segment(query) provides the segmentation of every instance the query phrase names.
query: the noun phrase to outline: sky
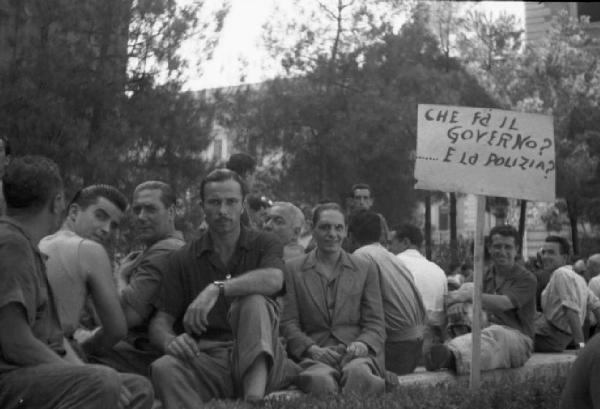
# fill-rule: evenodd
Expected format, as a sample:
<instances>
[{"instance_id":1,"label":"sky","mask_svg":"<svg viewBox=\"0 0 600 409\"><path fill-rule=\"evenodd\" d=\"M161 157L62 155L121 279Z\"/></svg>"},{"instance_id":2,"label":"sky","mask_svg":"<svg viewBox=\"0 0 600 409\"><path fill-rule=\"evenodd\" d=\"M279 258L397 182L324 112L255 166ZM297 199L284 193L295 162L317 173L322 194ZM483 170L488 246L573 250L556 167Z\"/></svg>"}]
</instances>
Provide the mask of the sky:
<instances>
[{"instance_id":1,"label":"sky","mask_svg":"<svg viewBox=\"0 0 600 409\"><path fill-rule=\"evenodd\" d=\"M250 83L263 81L276 75L273 69L268 67L270 61L267 52L260 47L262 26L273 9L277 0L231 0L232 6L225 22L219 42L214 52L212 60L205 65L202 74L198 73L192 60L186 74L187 80L183 89L194 90L240 84L241 71L244 66L244 82ZM518 1L483 1L478 3L472 2L474 8L490 13L497 14L504 12L515 15L524 26L524 2ZM194 52L193 39L182 45L182 54L187 58L194 58ZM288 0L278 0L283 2Z\"/></svg>"}]
</instances>

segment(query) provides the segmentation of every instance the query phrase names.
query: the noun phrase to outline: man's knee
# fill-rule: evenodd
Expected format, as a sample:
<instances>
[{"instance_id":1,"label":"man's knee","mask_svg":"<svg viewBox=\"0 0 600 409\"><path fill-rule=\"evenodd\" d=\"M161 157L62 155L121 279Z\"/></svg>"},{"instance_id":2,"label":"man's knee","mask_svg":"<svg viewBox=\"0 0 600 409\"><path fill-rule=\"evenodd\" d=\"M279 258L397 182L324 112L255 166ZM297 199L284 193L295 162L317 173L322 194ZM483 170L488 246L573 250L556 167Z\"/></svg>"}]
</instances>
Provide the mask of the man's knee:
<instances>
[{"instance_id":1,"label":"man's knee","mask_svg":"<svg viewBox=\"0 0 600 409\"><path fill-rule=\"evenodd\" d=\"M268 308L269 302L266 296L256 294L252 294L237 299L232 306L232 310L241 313L261 312Z\"/></svg>"},{"instance_id":2,"label":"man's knee","mask_svg":"<svg viewBox=\"0 0 600 409\"><path fill-rule=\"evenodd\" d=\"M132 401L140 402L139 407L150 407L154 399L154 391L151 382L145 377L138 375L126 373L120 373L119 375L123 384L128 390L132 396Z\"/></svg>"},{"instance_id":3,"label":"man's knee","mask_svg":"<svg viewBox=\"0 0 600 409\"><path fill-rule=\"evenodd\" d=\"M338 384L332 375L318 374L301 372L296 379L296 386L304 392L319 395L337 394L339 388Z\"/></svg>"},{"instance_id":4,"label":"man's knee","mask_svg":"<svg viewBox=\"0 0 600 409\"><path fill-rule=\"evenodd\" d=\"M90 370L87 371L86 383L89 384L91 389L102 390L111 393L120 393L121 383L117 372L113 369L109 367L101 365L86 365L83 367Z\"/></svg>"},{"instance_id":5,"label":"man's knee","mask_svg":"<svg viewBox=\"0 0 600 409\"><path fill-rule=\"evenodd\" d=\"M174 378L173 374L179 364L177 358L170 355L165 355L160 358L154 361L151 365L150 370L152 383L157 389L163 386L170 384Z\"/></svg>"}]
</instances>

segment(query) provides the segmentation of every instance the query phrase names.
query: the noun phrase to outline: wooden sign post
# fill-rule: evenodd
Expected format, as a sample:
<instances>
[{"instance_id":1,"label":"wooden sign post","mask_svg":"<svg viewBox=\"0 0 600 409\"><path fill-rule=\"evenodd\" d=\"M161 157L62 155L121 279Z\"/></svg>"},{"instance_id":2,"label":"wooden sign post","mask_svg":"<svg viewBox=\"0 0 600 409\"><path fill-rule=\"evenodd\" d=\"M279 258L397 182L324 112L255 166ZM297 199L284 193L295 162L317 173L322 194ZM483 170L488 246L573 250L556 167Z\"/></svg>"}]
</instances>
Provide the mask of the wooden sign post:
<instances>
[{"instance_id":1,"label":"wooden sign post","mask_svg":"<svg viewBox=\"0 0 600 409\"><path fill-rule=\"evenodd\" d=\"M476 389L480 384L481 317L482 301L481 297L483 278L485 196L498 196L539 201L555 201L555 155L553 121L551 116L523 113L487 108L476 108L434 105L418 105L417 152L415 166L416 189L477 194L477 208L474 250L474 279L471 371L470 382L471 388Z\"/></svg>"}]
</instances>

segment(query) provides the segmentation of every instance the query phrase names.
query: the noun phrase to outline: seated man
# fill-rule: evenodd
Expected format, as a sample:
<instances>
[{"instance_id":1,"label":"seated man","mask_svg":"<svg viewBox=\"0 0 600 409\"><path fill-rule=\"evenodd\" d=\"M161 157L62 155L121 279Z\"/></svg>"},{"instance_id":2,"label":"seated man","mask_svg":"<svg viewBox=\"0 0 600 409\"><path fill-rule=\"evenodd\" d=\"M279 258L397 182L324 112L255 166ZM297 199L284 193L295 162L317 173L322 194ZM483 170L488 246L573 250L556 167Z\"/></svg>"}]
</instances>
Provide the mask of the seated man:
<instances>
[{"instance_id":1,"label":"seated man","mask_svg":"<svg viewBox=\"0 0 600 409\"><path fill-rule=\"evenodd\" d=\"M535 322L535 336L534 343L536 352L562 352L573 340L578 348L582 348L585 344L583 329L584 321L588 311L592 311L598 320L600 316L600 301L589 289L583 277L575 272L567 264L570 251L569 243L565 238L557 236L548 236L543 244L541 252L541 258L544 270L553 271L547 285L541 295L542 313Z\"/></svg>"},{"instance_id":2,"label":"seated man","mask_svg":"<svg viewBox=\"0 0 600 409\"><path fill-rule=\"evenodd\" d=\"M353 254L376 265L379 273L386 328L385 359L385 368L399 376L413 372L417 365L420 358L426 321L426 313L421 296L410 272L400 260L379 243L379 238L381 234L381 224L379 216L370 210L360 209L351 215L349 227L349 236L359 247Z\"/></svg>"},{"instance_id":3,"label":"seated man","mask_svg":"<svg viewBox=\"0 0 600 409\"><path fill-rule=\"evenodd\" d=\"M127 338L111 348L96 349L88 359L93 362L106 364L122 372L131 372L149 376L149 365L163 354L149 344L148 327L149 321L155 310L153 303L159 292L161 277L157 264L172 251L184 245L183 237L174 226L176 198L170 186L161 181L147 181L137 186L134 191L132 209L135 216L135 225L137 237L144 245L144 250L130 253L123 261L117 273L119 284L119 296L129 330Z\"/></svg>"},{"instance_id":4,"label":"seated man","mask_svg":"<svg viewBox=\"0 0 600 409\"><path fill-rule=\"evenodd\" d=\"M297 386L305 392L320 394L336 393L341 389L341 393L362 396L377 395L385 391L385 370L384 355L385 325L378 274L374 264L347 253L341 247L346 235L345 218L340 206L332 202L317 206L313 215L313 236L317 247L306 255L286 261L286 290L281 330L292 357L300 362L302 369L296 381Z\"/></svg>"},{"instance_id":5,"label":"seated man","mask_svg":"<svg viewBox=\"0 0 600 409\"><path fill-rule=\"evenodd\" d=\"M67 361L63 346L65 345L52 293L46 275L43 256L38 250L36 244L41 238L55 230L59 225L64 207L63 185L57 165L45 158L37 156L28 156L11 161L3 180L3 188L8 217L0 217L0 329L0 407L5 408L141 408L151 408L153 401L153 393L150 383L142 377L124 374L120 376L111 368L93 365L85 365L73 356Z\"/></svg>"},{"instance_id":6,"label":"seated man","mask_svg":"<svg viewBox=\"0 0 600 409\"><path fill-rule=\"evenodd\" d=\"M426 259L419 251L422 245L423 237L420 229L416 226L408 223L404 223L395 227L395 232L390 244L390 249L397 257L413 276L415 284L422 298L427 314L427 322L426 329L423 339L423 354L427 353L432 345L443 343L445 339L446 314L445 307L445 297L448 293L449 281L444 271L436 264Z\"/></svg>"},{"instance_id":7,"label":"seated man","mask_svg":"<svg viewBox=\"0 0 600 409\"><path fill-rule=\"evenodd\" d=\"M267 214L266 221L263 227L264 230L275 234L280 240L283 246L283 259L287 260L304 254L304 248L298 243L299 237L305 222L304 215L300 209L288 202L275 202L271 207L267 209Z\"/></svg>"},{"instance_id":8,"label":"seated man","mask_svg":"<svg viewBox=\"0 0 600 409\"><path fill-rule=\"evenodd\" d=\"M481 371L494 369L520 367L527 361L533 351L536 279L532 274L515 262L519 240L519 234L512 226L502 225L491 228L488 248L493 266L483 276L482 303L483 310L487 312L488 320L492 325L483 329L481 333ZM454 368L459 375L470 373L471 368L472 340L471 332L457 337L442 345L434 345L425 357L426 369L431 370L442 368ZM448 293L448 305L472 302L472 286L464 287L459 290Z\"/></svg>"},{"instance_id":9,"label":"seated man","mask_svg":"<svg viewBox=\"0 0 600 409\"><path fill-rule=\"evenodd\" d=\"M60 230L42 239L39 245L41 251L48 256L47 265L48 276L56 301L60 321L66 336L74 346L78 347L79 341L84 351L88 352L101 347L111 347L126 335L126 322L120 305L112 271L112 265L106 250L102 245L109 241L120 221L127 206L126 198L114 187L106 185L92 185L78 191L68 207L67 216ZM85 339L75 339L76 330L80 329L80 320L84 314L86 301L90 296L101 325L91 336Z\"/></svg>"},{"instance_id":10,"label":"seated man","mask_svg":"<svg viewBox=\"0 0 600 409\"><path fill-rule=\"evenodd\" d=\"M287 387L297 373L297 366L288 359L278 337L279 327L279 306L275 299L283 290L283 274L282 247L274 236L268 233L252 231L241 226L242 205L246 191L239 174L226 169L215 169L202 181L200 189L208 230L204 235L170 254L160 267L164 278L156 314L150 323L150 338L157 348L166 354L151 365L151 376L155 389L165 408L197 408L204 402L214 399L242 397L249 401L261 400L267 393Z\"/></svg>"}]
</instances>

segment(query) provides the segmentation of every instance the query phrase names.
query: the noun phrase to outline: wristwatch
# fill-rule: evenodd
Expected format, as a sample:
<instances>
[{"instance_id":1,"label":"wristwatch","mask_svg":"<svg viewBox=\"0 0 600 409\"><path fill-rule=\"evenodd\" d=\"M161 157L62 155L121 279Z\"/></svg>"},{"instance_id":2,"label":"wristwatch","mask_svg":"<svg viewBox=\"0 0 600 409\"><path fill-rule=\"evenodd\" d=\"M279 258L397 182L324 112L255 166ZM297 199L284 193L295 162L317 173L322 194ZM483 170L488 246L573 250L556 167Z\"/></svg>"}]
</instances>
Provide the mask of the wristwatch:
<instances>
[{"instance_id":1,"label":"wristwatch","mask_svg":"<svg viewBox=\"0 0 600 409\"><path fill-rule=\"evenodd\" d=\"M219 291L219 296L224 297L225 295L225 286L224 288L225 282L223 281L214 281L213 284L218 287Z\"/></svg>"},{"instance_id":2,"label":"wristwatch","mask_svg":"<svg viewBox=\"0 0 600 409\"><path fill-rule=\"evenodd\" d=\"M578 345L578 349L583 349L585 346L585 342L579 342Z\"/></svg>"}]
</instances>

